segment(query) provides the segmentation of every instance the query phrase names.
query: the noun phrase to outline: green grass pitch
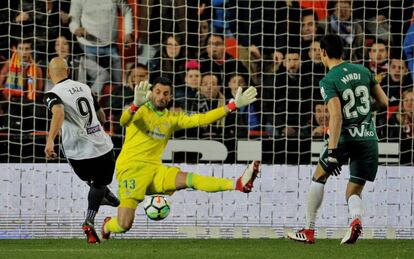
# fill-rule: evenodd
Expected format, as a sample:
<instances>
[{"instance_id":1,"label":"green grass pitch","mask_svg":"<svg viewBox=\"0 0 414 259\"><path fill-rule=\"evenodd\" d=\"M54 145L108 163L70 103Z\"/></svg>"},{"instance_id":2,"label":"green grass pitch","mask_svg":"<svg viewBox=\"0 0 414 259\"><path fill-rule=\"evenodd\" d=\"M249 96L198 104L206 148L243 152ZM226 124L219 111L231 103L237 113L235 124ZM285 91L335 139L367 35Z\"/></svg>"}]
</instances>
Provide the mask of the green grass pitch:
<instances>
[{"instance_id":1,"label":"green grass pitch","mask_svg":"<svg viewBox=\"0 0 414 259\"><path fill-rule=\"evenodd\" d=\"M313 245L303 244L284 239L207 239L203 240L197 239L181 239L125 240L115 239L104 242L98 245L88 245L85 240L77 239L35 239L33 240L0 240L0 258L28 258L32 259L39 258L45 259L50 258L62 259L67 258L75 258L79 259L88 258L100 259L121 258L192 258L197 259L206 258L210 259L217 258L252 258L256 259L263 258L331 258L335 259L344 258L350 259L359 258L414 258L414 240L359 240L356 245L340 245L340 240L319 240Z\"/></svg>"}]
</instances>

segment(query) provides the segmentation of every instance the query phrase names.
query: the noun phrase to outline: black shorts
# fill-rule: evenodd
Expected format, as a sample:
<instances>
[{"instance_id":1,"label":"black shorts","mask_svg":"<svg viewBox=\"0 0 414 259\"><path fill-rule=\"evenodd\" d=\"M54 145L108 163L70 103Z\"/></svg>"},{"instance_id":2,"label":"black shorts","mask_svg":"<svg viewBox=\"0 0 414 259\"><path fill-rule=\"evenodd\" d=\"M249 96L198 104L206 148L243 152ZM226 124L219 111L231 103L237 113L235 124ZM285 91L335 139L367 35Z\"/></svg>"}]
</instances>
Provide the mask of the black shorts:
<instances>
[{"instance_id":1,"label":"black shorts","mask_svg":"<svg viewBox=\"0 0 414 259\"><path fill-rule=\"evenodd\" d=\"M115 168L115 158L113 150L111 151L101 156L95 158L87 159L80 160L68 159L69 163L75 172L81 180L94 183L98 185L106 185L111 184Z\"/></svg>"},{"instance_id":2,"label":"black shorts","mask_svg":"<svg viewBox=\"0 0 414 259\"><path fill-rule=\"evenodd\" d=\"M350 177L349 181L357 184L364 185L366 181L374 181L377 173L378 165L378 141L355 141L353 142L349 142L341 143L341 148L347 151L349 159ZM326 168L327 164L326 161L328 156L327 153L327 146L325 146L320 156L319 162L322 167L326 173Z\"/></svg>"}]
</instances>

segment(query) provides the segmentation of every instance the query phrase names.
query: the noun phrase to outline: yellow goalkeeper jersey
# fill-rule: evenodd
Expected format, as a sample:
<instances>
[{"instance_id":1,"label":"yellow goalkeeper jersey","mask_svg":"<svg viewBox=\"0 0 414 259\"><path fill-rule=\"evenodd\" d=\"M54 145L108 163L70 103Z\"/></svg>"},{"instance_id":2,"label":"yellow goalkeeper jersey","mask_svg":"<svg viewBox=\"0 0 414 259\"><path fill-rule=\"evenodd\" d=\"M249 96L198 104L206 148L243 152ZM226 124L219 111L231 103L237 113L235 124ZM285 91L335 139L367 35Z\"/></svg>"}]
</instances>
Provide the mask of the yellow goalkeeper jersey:
<instances>
[{"instance_id":1,"label":"yellow goalkeeper jersey","mask_svg":"<svg viewBox=\"0 0 414 259\"><path fill-rule=\"evenodd\" d=\"M167 108L163 111L157 111L154 107L150 101L138 109L135 114L131 115L128 110L124 111L121 117L120 122L122 126L126 127L126 131L125 140L115 165L124 166L129 163L140 161L149 163L158 164L162 163L161 158L167 143L174 131L182 129L204 126L212 123L224 117L226 113L224 106L210 111L203 114L198 114L188 115L182 112L170 112Z\"/></svg>"}]
</instances>

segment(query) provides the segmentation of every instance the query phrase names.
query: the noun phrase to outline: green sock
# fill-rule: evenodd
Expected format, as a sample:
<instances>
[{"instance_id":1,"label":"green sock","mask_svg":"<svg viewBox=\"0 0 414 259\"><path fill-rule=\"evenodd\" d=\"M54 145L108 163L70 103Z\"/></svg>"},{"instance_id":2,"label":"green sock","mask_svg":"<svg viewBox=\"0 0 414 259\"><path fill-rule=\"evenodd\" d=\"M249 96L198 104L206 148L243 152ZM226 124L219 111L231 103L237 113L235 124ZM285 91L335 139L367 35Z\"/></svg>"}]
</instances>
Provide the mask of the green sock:
<instances>
[{"instance_id":1,"label":"green sock","mask_svg":"<svg viewBox=\"0 0 414 259\"><path fill-rule=\"evenodd\" d=\"M234 190L234 180L224 178L220 178L209 176L204 176L197 174L192 173L188 173L186 183L189 188L191 188L207 192L216 192L221 191Z\"/></svg>"}]
</instances>

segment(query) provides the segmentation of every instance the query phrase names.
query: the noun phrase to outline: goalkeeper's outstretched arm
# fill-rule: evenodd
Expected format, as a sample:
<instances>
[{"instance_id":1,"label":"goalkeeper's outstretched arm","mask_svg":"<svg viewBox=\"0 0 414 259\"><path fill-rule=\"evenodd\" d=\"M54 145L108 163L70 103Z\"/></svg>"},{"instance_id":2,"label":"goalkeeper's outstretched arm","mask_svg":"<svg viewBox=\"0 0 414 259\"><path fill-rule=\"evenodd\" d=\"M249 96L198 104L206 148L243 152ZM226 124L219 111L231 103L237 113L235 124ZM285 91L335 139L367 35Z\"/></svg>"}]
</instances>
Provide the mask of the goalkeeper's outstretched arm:
<instances>
[{"instance_id":1,"label":"goalkeeper's outstretched arm","mask_svg":"<svg viewBox=\"0 0 414 259\"><path fill-rule=\"evenodd\" d=\"M189 116L184 113L181 113L177 121L177 130L181 129L197 127L204 126L208 125L224 117L229 113L234 111L239 108L243 107L252 103L256 100L257 92L256 88L251 86L243 93L241 87L238 88L236 96L234 100L230 100L228 104L222 107L214 109L206 113L202 114L196 114Z\"/></svg>"}]
</instances>

